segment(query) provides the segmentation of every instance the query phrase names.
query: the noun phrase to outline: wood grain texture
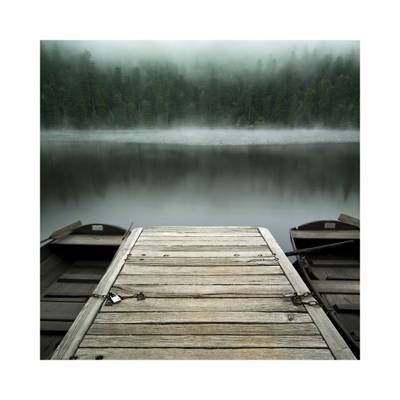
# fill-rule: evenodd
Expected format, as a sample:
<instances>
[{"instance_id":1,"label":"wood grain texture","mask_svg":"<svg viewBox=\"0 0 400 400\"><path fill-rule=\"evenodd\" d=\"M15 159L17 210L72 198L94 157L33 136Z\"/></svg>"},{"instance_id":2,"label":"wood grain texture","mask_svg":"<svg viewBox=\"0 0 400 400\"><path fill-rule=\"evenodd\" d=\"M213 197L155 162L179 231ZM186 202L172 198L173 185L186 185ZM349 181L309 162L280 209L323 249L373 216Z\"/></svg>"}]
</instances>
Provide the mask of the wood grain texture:
<instances>
[{"instance_id":1,"label":"wood grain texture","mask_svg":"<svg viewBox=\"0 0 400 400\"><path fill-rule=\"evenodd\" d=\"M66 321L46 320L41 320L40 323L40 331L43 332L63 332L63 333L67 332L72 324L72 321Z\"/></svg>"},{"instance_id":2,"label":"wood grain texture","mask_svg":"<svg viewBox=\"0 0 400 400\"><path fill-rule=\"evenodd\" d=\"M160 311L252 311L262 312L265 311L298 312L305 312L304 306L294 305L290 299L284 298L258 298L254 299L248 298L215 298L211 299L207 298L203 299L183 298L178 299L172 298L149 298L139 302L136 298L128 298L117 304L110 306L104 305L100 312L121 312Z\"/></svg>"},{"instance_id":3,"label":"wood grain texture","mask_svg":"<svg viewBox=\"0 0 400 400\"><path fill-rule=\"evenodd\" d=\"M178 244L163 244L158 243L156 244L144 244L135 246L135 250L138 252L149 252L147 251L156 252L215 252L234 253L249 252L253 252L262 253L266 250L270 254L268 246L262 245L253 245L249 244L245 245L235 245L203 244L186 245Z\"/></svg>"},{"instance_id":4,"label":"wood grain texture","mask_svg":"<svg viewBox=\"0 0 400 400\"><path fill-rule=\"evenodd\" d=\"M350 258L343 258L339 259L339 258L332 259L332 257L329 257L313 256L312 261L312 265L315 266L330 266L339 267L337 266L344 267L358 267L359 269L359 260L354 259Z\"/></svg>"},{"instance_id":5,"label":"wood grain texture","mask_svg":"<svg viewBox=\"0 0 400 400\"><path fill-rule=\"evenodd\" d=\"M75 353L85 334L91 323L95 318L98 311L103 303L103 299L97 298L89 298L83 307L61 342L50 359L69 359Z\"/></svg>"},{"instance_id":6,"label":"wood grain texture","mask_svg":"<svg viewBox=\"0 0 400 400\"><path fill-rule=\"evenodd\" d=\"M355 357L345 342L320 306L314 306L306 305L305 307L308 313L320 331L333 355L337 359L355 359ZM291 284L297 293L302 293L309 292L309 290L282 250L269 231L265 228L259 227L259 231L269 245L271 249L276 255L282 268Z\"/></svg>"},{"instance_id":7,"label":"wood grain texture","mask_svg":"<svg viewBox=\"0 0 400 400\"><path fill-rule=\"evenodd\" d=\"M333 294L326 294L324 295L329 303L333 305L336 304L343 304L354 305L359 307L360 305L360 295L358 294L337 294L339 295Z\"/></svg>"},{"instance_id":8,"label":"wood grain texture","mask_svg":"<svg viewBox=\"0 0 400 400\"><path fill-rule=\"evenodd\" d=\"M320 280L355 280L359 281L360 277L360 268L352 267L341 267L343 268L318 266L319 267L311 267L312 273L315 276Z\"/></svg>"},{"instance_id":9,"label":"wood grain texture","mask_svg":"<svg viewBox=\"0 0 400 400\"><path fill-rule=\"evenodd\" d=\"M124 274L118 276L115 285L123 285L127 284L140 285L282 285L289 284L289 283L285 275L250 275L228 276L208 276L204 275L200 276L182 275L128 275Z\"/></svg>"},{"instance_id":10,"label":"wood grain texture","mask_svg":"<svg viewBox=\"0 0 400 400\"><path fill-rule=\"evenodd\" d=\"M304 239L344 239L342 240L349 239L360 239L360 232L357 230L331 230L333 231L325 230L292 230L291 233L293 238Z\"/></svg>"},{"instance_id":11,"label":"wood grain texture","mask_svg":"<svg viewBox=\"0 0 400 400\"><path fill-rule=\"evenodd\" d=\"M250 226L154 226L152 227L146 227L145 230L146 233L152 232L156 232L160 231L163 232L209 232L207 231L216 232L250 232L257 233L257 228Z\"/></svg>"},{"instance_id":12,"label":"wood grain texture","mask_svg":"<svg viewBox=\"0 0 400 400\"><path fill-rule=\"evenodd\" d=\"M240 257L255 258L272 257L272 252L263 250L255 251L247 251L243 250L237 251L234 250L230 251L172 251L142 250L138 250L137 251L135 247L130 254L133 257L165 257L178 258L182 257L189 258L200 258L207 257L211 258L215 257L220 258L235 257L239 258Z\"/></svg>"},{"instance_id":13,"label":"wood grain texture","mask_svg":"<svg viewBox=\"0 0 400 400\"><path fill-rule=\"evenodd\" d=\"M222 237L236 237L234 238L243 237L260 237L259 233L255 231L248 232L238 231L240 232L225 231L216 232L218 231L211 232L209 231L200 232L198 231L168 231L170 232L162 231L155 231L151 232L146 230L143 234L143 238L160 237L164 236L170 238L175 237L179 238L183 237L194 238L204 238L211 237L209 238Z\"/></svg>"},{"instance_id":14,"label":"wood grain texture","mask_svg":"<svg viewBox=\"0 0 400 400\"><path fill-rule=\"evenodd\" d=\"M97 314L103 303L104 299L99 297L90 297L83 307L65 336L53 354L51 359L68 359L73 356L83 338ZM142 228L138 228L133 230L130 234L125 237L106 272L94 291L97 296L106 295L116 278L130 250L141 233Z\"/></svg>"},{"instance_id":15,"label":"wood grain texture","mask_svg":"<svg viewBox=\"0 0 400 400\"><path fill-rule=\"evenodd\" d=\"M49 297L74 297L79 296L86 297L90 295L96 287L96 283L92 282L59 282L57 281L50 285L48 289L45 291L44 296Z\"/></svg>"},{"instance_id":16,"label":"wood grain texture","mask_svg":"<svg viewBox=\"0 0 400 400\"><path fill-rule=\"evenodd\" d=\"M113 285L112 291L124 295L135 295L140 292L144 293L146 297L234 297L275 297L285 295L293 292L293 288L289 284L285 285L140 285L134 284L130 285L126 284Z\"/></svg>"},{"instance_id":17,"label":"wood grain texture","mask_svg":"<svg viewBox=\"0 0 400 400\"><path fill-rule=\"evenodd\" d=\"M322 360L329 360L333 359L331 352L327 349L304 348L300 349L290 349L284 348L266 349L262 348L252 349L185 349L173 348L139 349L125 348L121 349L105 348L98 349L94 348L81 348L76 353L77 359L94 359L100 355L104 359L120 360L131 359L176 360L236 360L240 359L245 360L257 360L272 359L287 360L298 359L309 360L313 359Z\"/></svg>"},{"instance_id":18,"label":"wood grain texture","mask_svg":"<svg viewBox=\"0 0 400 400\"><path fill-rule=\"evenodd\" d=\"M163 348L167 347L174 348L234 348L300 348L304 347L315 348L326 348L326 342L319 336L296 336L259 335L255 336L243 335L181 335L177 336L171 335L86 335L80 346L82 347L119 348L123 347L130 348Z\"/></svg>"},{"instance_id":19,"label":"wood grain texture","mask_svg":"<svg viewBox=\"0 0 400 400\"><path fill-rule=\"evenodd\" d=\"M360 219L355 217L350 216L346 214L341 213L338 218L338 220L348 224L353 225L359 228L360 228Z\"/></svg>"},{"instance_id":20,"label":"wood grain texture","mask_svg":"<svg viewBox=\"0 0 400 400\"><path fill-rule=\"evenodd\" d=\"M309 315L305 313L270 312L194 312L188 312L99 312L94 322L99 323L155 323L159 324L178 323L298 323L311 322Z\"/></svg>"},{"instance_id":21,"label":"wood grain texture","mask_svg":"<svg viewBox=\"0 0 400 400\"><path fill-rule=\"evenodd\" d=\"M42 320L54 320L69 321L73 321L79 313L84 303L72 302L57 302L41 301L40 306L40 315Z\"/></svg>"},{"instance_id":22,"label":"wood grain texture","mask_svg":"<svg viewBox=\"0 0 400 400\"><path fill-rule=\"evenodd\" d=\"M321 323L317 318L311 319L309 307L295 305L284 295L305 287L292 266L287 264L278 245L260 230L253 227L153 227L144 229L113 272L107 271L109 286L97 287L98 293L106 293L110 290L122 296L135 296L142 291L146 299L126 298L116 305L97 307L96 315L91 318L75 354L78 358L89 359L99 357L117 359L333 359L332 354L314 321ZM335 348L335 357L341 349Z\"/></svg>"},{"instance_id":23,"label":"wood grain texture","mask_svg":"<svg viewBox=\"0 0 400 400\"><path fill-rule=\"evenodd\" d=\"M263 266L244 266L240 265L234 266L216 266L212 265L204 266L186 266L172 265L167 268L164 266L143 265L137 264L126 263L120 272L120 276L125 274L132 275L155 275L159 276L168 275L182 275L184 276L189 275L193 276L202 275L210 276L211 275L221 276L240 275L281 275L283 272L279 265Z\"/></svg>"},{"instance_id":24,"label":"wood grain texture","mask_svg":"<svg viewBox=\"0 0 400 400\"><path fill-rule=\"evenodd\" d=\"M122 241L122 235L87 235L73 234L59 239L53 242L53 244L62 245L88 245L92 246L94 245L98 245L105 246L103 245L115 246L119 246Z\"/></svg>"},{"instance_id":25,"label":"wood grain texture","mask_svg":"<svg viewBox=\"0 0 400 400\"><path fill-rule=\"evenodd\" d=\"M181 237L159 236L150 236L152 237L141 236L137 243L139 245L161 245L165 244L172 245L237 245L253 245L251 246L257 245L268 246L264 240L261 236L241 237L218 236L210 237Z\"/></svg>"},{"instance_id":26,"label":"wood grain texture","mask_svg":"<svg viewBox=\"0 0 400 400\"><path fill-rule=\"evenodd\" d=\"M145 257L141 256L127 256L126 264L132 263L138 265L179 266L207 266L211 267L216 266L260 266L279 265L274 256L264 257L223 257L216 258L211 257L191 258L181 257L177 258L171 257L149 257L147 254Z\"/></svg>"},{"instance_id":27,"label":"wood grain texture","mask_svg":"<svg viewBox=\"0 0 400 400\"><path fill-rule=\"evenodd\" d=\"M80 220L78 220L53 232L52 233L52 234L48 237L52 239L57 239L67 235L69 234L75 229L81 226L82 224Z\"/></svg>"},{"instance_id":28,"label":"wood grain texture","mask_svg":"<svg viewBox=\"0 0 400 400\"><path fill-rule=\"evenodd\" d=\"M87 333L94 335L193 335L320 335L314 323L297 323L293 324L285 323L253 323L249 324L243 323L236 323L232 324L226 323L198 323L170 324L116 323L100 323L94 322Z\"/></svg>"},{"instance_id":29,"label":"wood grain texture","mask_svg":"<svg viewBox=\"0 0 400 400\"><path fill-rule=\"evenodd\" d=\"M312 283L316 289L320 292L325 293L338 293L359 294L360 292L360 281L355 281L333 280L320 281L314 280Z\"/></svg>"},{"instance_id":30,"label":"wood grain texture","mask_svg":"<svg viewBox=\"0 0 400 400\"><path fill-rule=\"evenodd\" d=\"M58 280L60 281L67 282L99 282L103 275L103 273L79 273L73 272L75 273L66 272L60 276Z\"/></svg>"}]
</instances>

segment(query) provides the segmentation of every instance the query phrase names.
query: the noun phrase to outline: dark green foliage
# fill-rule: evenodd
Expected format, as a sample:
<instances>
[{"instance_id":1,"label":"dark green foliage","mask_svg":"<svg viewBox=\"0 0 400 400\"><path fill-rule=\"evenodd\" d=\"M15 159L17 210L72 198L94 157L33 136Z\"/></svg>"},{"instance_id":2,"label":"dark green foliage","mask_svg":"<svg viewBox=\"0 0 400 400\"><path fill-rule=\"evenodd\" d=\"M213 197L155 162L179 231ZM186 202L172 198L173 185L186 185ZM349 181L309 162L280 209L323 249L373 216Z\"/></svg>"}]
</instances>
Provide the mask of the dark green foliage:
<instances>
[{"instance_id":1,"label":"dark green foliage","mask_svg":"<svg viewBox=\"0 0 400 400\"><path fill-rule=\"evenodd\" d=\"M336 57L305 54L298 58L295 53L281 66L272 57L267 60L258 60L253 68L216 64L198 64L187 72L179 66L166 62L146 62L130 68L97 66L88 51L78 55L63 55L56 46L49 48L41 46L41 123L43 128L58 127L91 128L123 128L140 126L151 127L190 123L205 125L254 126L260 125L297 126L359 127L359 59L356 53Z\"/></svg>"}]
</instances>

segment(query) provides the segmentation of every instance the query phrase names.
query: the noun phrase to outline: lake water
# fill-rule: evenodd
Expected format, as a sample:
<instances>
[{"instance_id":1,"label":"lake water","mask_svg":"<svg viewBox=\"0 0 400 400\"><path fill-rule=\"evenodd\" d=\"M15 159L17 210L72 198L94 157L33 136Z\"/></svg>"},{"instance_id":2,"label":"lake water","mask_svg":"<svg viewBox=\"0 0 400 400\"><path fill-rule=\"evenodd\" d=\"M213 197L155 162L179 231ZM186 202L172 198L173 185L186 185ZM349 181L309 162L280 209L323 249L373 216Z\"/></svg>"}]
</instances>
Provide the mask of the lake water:
<instances>
[{"instance_id":1,"label":"lake water","mask_svg":"<svg viewBox=\"0 0 400 400\"><path fill-rule=\"evenodd\" d=\"M132 221L136 226L171 225L251 225L268 227L285 251L290 249L289 228L312 220L335 218L342 212L359 217L359 131L297 130L264 130L179 128L171 130L97 131L47 131L41 133L41 238L45 238L54 230L79 219L84 223L111 223L127 228Z\"/></svg>"}]
</instances>

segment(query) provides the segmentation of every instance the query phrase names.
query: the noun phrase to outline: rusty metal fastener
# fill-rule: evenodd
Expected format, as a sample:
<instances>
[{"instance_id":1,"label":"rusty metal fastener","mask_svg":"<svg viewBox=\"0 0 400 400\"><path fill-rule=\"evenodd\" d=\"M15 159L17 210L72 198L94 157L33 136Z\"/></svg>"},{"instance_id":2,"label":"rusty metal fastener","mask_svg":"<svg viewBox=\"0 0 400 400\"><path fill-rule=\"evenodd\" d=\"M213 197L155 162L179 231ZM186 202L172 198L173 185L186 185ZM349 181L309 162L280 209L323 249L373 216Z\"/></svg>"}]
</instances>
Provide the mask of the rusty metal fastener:
<instances>
[{"instance_id":1,"label":"rusty metal fastener","mask_svg":"<svg viewBox=\"0 0 400 400\"><path fill-rule=\"evenodd\" d=\"M296 293L298 292L294 292L292 293L284 294L283 297L288 298L290 298L293 304L296 305L318 305L318 302L315 300L304 301L303 299L307 298L307 297L311 296L311 292L305 292L301 294Z\"/></svg>"}]
</instances>

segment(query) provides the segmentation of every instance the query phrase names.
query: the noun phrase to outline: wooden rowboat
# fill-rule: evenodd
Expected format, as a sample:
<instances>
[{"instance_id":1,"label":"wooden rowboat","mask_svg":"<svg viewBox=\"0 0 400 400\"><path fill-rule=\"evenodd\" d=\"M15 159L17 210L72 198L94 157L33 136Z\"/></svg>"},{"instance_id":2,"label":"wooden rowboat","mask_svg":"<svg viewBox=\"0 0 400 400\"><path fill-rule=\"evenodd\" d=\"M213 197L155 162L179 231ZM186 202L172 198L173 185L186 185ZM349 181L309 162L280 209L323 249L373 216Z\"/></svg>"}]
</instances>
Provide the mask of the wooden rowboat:
<instances>
[{"instance_id":1,"label":"wooden rowboat","mask_svg":"<svg viewBox=\"0 0 400 400\"><path fill-rule=\"evenodd\" d=\"M342 214L337 220L324 220L307 223L290 230L290 237L294 251L286 254L296 256L297 260L293 264L307 285L358 359L360 352L360 236L359 220Z\"/></svg>"},{"instance_id":2,"label":"wooden rowboat","mask_svg":"<svg viewBox=\"0 0 400 400\"><path fill-rule=\"evenodd\" d=\"M113 258L127 230L116 226L103 224L93 224L83 225L78 221L52 233L50 237L42 241L40 250L41 260L40 272L41 328L41 359L48 359L64 336L102 277Z\"/></svg>"}]
</instances>

